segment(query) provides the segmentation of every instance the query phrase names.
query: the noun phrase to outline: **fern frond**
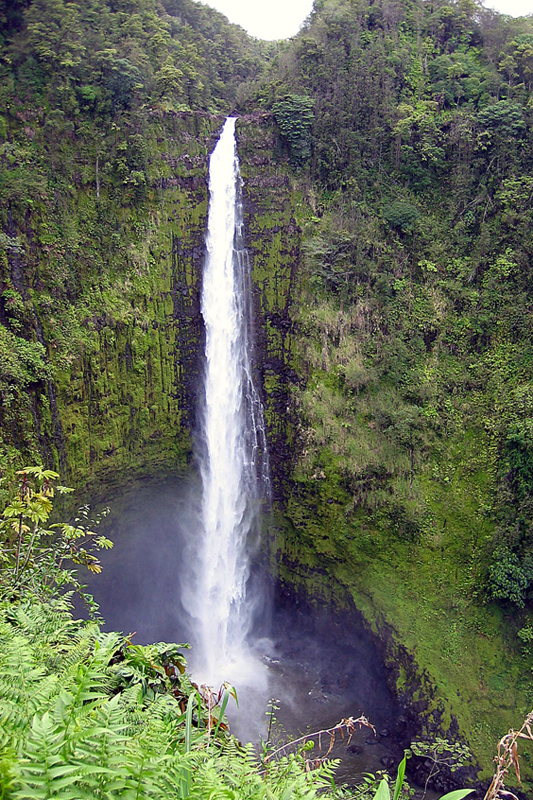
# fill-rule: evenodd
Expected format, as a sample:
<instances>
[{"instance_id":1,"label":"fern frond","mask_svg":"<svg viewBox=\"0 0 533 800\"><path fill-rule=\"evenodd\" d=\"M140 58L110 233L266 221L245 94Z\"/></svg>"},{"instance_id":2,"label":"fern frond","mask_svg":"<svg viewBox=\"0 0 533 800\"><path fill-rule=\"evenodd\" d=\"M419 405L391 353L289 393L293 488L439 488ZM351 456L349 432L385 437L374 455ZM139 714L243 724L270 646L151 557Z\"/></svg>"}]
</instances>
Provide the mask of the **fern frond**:
<instances>
[{"instance_id":1,"label":"fern frond","mask_svg":"<svg viewBox=\"0 0 533 800\"><path fill-rule=\"evenodd\" d=\"M35 712L38 703L44 699L44 695L49 696L52 687L49 683L42 685L46 674L43 666L37 663L32 650L27 640L21 633L7 637L0 632L0 715L4 724L9 726L15 736L20 735L24 729L28 727ZM43 689L43 696L38 690Z\"/></svg>"},{"instance_id":2,"label":"fern frond","mask_svg":"<svg viewBox=\"0 0 533 800\"><path fill-rule=\"evenodd\" d=\"M93 650L96 633L92 625L72 632L67 641L61 642L54 642L46 654L46 666L49 671L54 671L60 673L67 673L72 671L76 667L78 663L84 661Z\"/></svg>"},{"instance_id":3,"label":"fern frond","mask_svg":"<svg viewBox=\"0 0 533 800\"><path fill-rule=\"evenodd\" d=\"M65 763L62 753L65 738L64 730L54 724L47 712L41 717L36 715L33 720L30 734L25 745L25 756L20 763L19 787L14 796L19 800L26 798L48 798L52 797L56 800L72 800L77 796L70 788L80 779L80 770L78 765Z\"/></svg>"}]
</instances>

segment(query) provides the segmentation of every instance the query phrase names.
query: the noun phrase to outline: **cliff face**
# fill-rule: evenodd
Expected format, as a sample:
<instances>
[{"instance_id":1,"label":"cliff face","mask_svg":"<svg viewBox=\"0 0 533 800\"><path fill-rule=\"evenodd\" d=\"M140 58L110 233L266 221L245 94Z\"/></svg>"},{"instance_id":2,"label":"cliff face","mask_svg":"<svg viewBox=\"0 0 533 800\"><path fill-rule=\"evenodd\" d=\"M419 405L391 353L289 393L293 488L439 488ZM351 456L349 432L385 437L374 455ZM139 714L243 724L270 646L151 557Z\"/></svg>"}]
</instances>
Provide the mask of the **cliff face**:
<instances>
[{"instance_id":1,"label":"cliff face","mask_svg":"<svg viewBox=\"0 0 533 800\"><path fill-rule=\"evenodd\" d=\"M5 445L21 451L25 459L37 457L36 450L71 483L79 488L87 481L116 479L120 474L184 469L190 452L190 432L193 427L199 379L202 327L199 303L207 209L207 161L223 117L182 113L154 116L144 139L150 155L150 187L140 202L131 204L127 186L121 201L106 187L105 176L73 190L63 199L60 213L48 196L21 219L11 215L11 237L18 245L7 253L2 279L4 314L9 314L11 296L16 294L23 309L20 334L41 346L42 372L24 387L15 387L3 410L2 428Z\"/></svg>"},{"instance_id":2,"label":"cliff face","mask_svg":"<svg viewBox=\"0 0 533 800\"><path fill-rule=\"evenodd\" d=\"M202 335L198 301L207 205L207 158L223 119L250 82L259 78L277 47L253 39L212 8L186 0L131 0L126 6L105 0L82 0L72 3L31 0L0 9L0 468L8 473L23 462L43 460L76 486L126 472L184 468L190 449L190 431L193 426Z\"/></svg>"},{"instance_id":3,"label":"cliff face","mask_svg":"<svg viewBox=\"0 0 533 800\"><path fill-rule=\"evenodd\" d=\"M277 500L284 501L287 495L287 483L293 461L294 423L290 399L291 385L297 380L294 368L294 328L292 318L292 303L300 251L300 230L296 220L298 195L293 185L291 173L285 160L280 158L278 134L272 114L256 114L241 117L238 124L238 144L243 180L243 200L247 242L252 261L253 298L257 321L254 360L263 391L274 493Z\"/></svg>"},{"instance_id":4,"label":"cliff face","mask_svg":"<svg viewBox=\"0 0 533 800\"><path fill-rule=\"evenodd\" d=\"M149 156L150 187L139 202L130 203L129 191L120 198L106 186L105 175L77 187L65 199L58 226L56 206L47 197L21 219L12 217L11 236L19 245L7 254L1 289L8 314L10 292L17 292L24 309L23 336L42 346L43 372L20 391L4 409L3 432L6 443L29 458L41 456L77 488L90 481L123 480L126 475L185 470L191 453L191 433L194 429L203 349L203 326L199 309L208 199L208 159L223 121L223 116L163 113L153 117L143 139ZM299 253L299 229L295 218L297 197L286 162L277 158L277 135L271 114L239 118L238 144L244 182L243 197L247 242L252 260L253 299L256 315L254 363L264 400L276 497L284 498L291 459L290 385L294 380L290 307ZM54 270L57 251L65 271L60 282Z\"/></svg>"},{"instance_id":5,"label":"cliff face","mask_svg":"<svg viewBox=\"0 0 533 800\"><path fill-rule=\"evenodd\" d=\"M94 349L58 379L58 392L64 429L68 431L66 457L70 474L97 472L100 478L118 471L157 471L164 468L183 469L190 450L190 431L193 426L199 378L199 353L202 336L199 297L207 207L206 166L212 133L216 130L219 119L201 119L198 131L191 131L191 118L165 120L157 132L157 156L162 168L154 198L147 206L140 236L124 254L124 270L119 278L125 291L124 308L120 319L94 318L89 322ZM131 289L127 284L134 272Z\"/></svg>"}]
</instances>

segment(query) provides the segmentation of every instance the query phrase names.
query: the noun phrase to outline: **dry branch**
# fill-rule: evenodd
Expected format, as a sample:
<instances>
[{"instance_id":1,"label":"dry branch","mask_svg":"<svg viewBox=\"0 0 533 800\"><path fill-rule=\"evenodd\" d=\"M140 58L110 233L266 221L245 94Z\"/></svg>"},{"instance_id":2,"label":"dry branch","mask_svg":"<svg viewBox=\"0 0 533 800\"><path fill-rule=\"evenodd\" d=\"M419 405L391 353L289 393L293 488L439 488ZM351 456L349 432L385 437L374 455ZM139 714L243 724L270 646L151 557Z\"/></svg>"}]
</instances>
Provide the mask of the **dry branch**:
<instances>
[{"instance_id":1,"label":"dry branch","mask_svg":"<svg viewBox=\"0 0 533 800\"><path fill-rule=\"evenodd\" d=\"M297 739L289 741L275 750L263 759L263 763L266 764L276 756L280 755L284 751L291 747L303 744L318 736L319 749L321 749L322 741L322 736L329 736L329 746L327 752L317 760L322 761L328 757L334 745L337 733L344 739L345 733L348 737L347 746L349 745L352 737L356 731L356 726L370 728L376 734L374 726L368 721L364 715L362 715L356 719L352 717L341 719L340 722L331 728L322 730L307 734Z\"/></svg>"},{"instance_id":2,"label":"dry branch","mask_svg":"<svg viewBox=\"0 0 533 800\"><path fill-rule=\"evenodd\" d=\"M532 727L533 723L533 710L526 717L520 731L510 730L500 741L498 745L498 753L495 758L496 768L494 776L483 800L518 800L513 793L505 790L505 779L511 768L513 768L518 781L521 785L518 749L518 738L533 741Z\"/></svg>"}]
</instances>

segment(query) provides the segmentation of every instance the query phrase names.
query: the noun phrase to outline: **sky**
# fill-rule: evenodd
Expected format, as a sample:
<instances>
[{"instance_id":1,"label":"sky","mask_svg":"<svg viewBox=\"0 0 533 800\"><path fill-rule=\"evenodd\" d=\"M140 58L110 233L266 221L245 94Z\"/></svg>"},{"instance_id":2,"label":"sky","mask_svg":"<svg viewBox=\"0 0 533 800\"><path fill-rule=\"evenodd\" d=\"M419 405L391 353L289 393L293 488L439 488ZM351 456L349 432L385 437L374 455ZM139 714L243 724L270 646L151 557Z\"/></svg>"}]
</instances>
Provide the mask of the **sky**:
<instances>
[{"instance_id":1,"label":"sky","mask_svg":"<svg viewBox=\"0 0 533 800\"><path fill-rule=\"evenodd\" d=\"M255 37L265 39L277 39L288 38L296 34L301 25L312 9L312 0L201 0L224 13L230 21L239 24ZM514 16L533 14L533 0L485 0L486 7Z\"/></svg>"},{"instance_id":2,"label":"sky","mask_svg":"<svg viewBox=\"0 0 533 800\"><path fill-rule=\"evenodd\" d=\"M529 14L533 14L533 0L486 0L485 5L488 8L492 8L503 14L507 14L511 16L524 16Z\"/></svg>"}]
</instances>

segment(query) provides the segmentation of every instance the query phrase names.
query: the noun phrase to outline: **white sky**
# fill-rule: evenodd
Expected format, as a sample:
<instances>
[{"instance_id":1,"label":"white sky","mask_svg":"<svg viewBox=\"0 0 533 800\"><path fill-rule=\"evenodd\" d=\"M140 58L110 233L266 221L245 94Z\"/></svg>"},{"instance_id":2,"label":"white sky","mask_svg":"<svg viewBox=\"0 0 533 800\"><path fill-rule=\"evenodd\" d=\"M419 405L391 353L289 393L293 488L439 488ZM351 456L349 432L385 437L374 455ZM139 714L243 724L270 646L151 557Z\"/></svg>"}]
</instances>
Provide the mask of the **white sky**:
<instances>
[{"instance_id":1,"label":"white sky","mask_svg":"<svg viewBox=\"0 0 533 800\"><path fill-rule=\"evenodd\" d=\"M239 24L255 37L265 39L277 39L288 38L296 34L301 25L312 9L312 0L201 0L224 13L230 21ZM533 0L485 0L485 5L502 13L514 16L533 14Z\"/></svg>"},{"instance_id":2,"label":"white sky","mask_svg":"<svg viewBox=\"0 0 533 800\"><path fill-rule=\"evenodd\" d=\"M493 8L501 13L516 17L517 16L523 16L533 14L533 0L486 0L484 5L488 8Z\"/></svg>"},{"instance_id":3,"label":"white sky","mask_svg":"<svg viewBox=\"0 0 533 800\"><path fill-rule=\"evenodd\" d=\"M314 0L201 0L205 3L225 14L231 22L239 24L253 36L264 39L277 39L288 38L296 34L305 19L311 11Z\"/></svg>"}]
</instances>

